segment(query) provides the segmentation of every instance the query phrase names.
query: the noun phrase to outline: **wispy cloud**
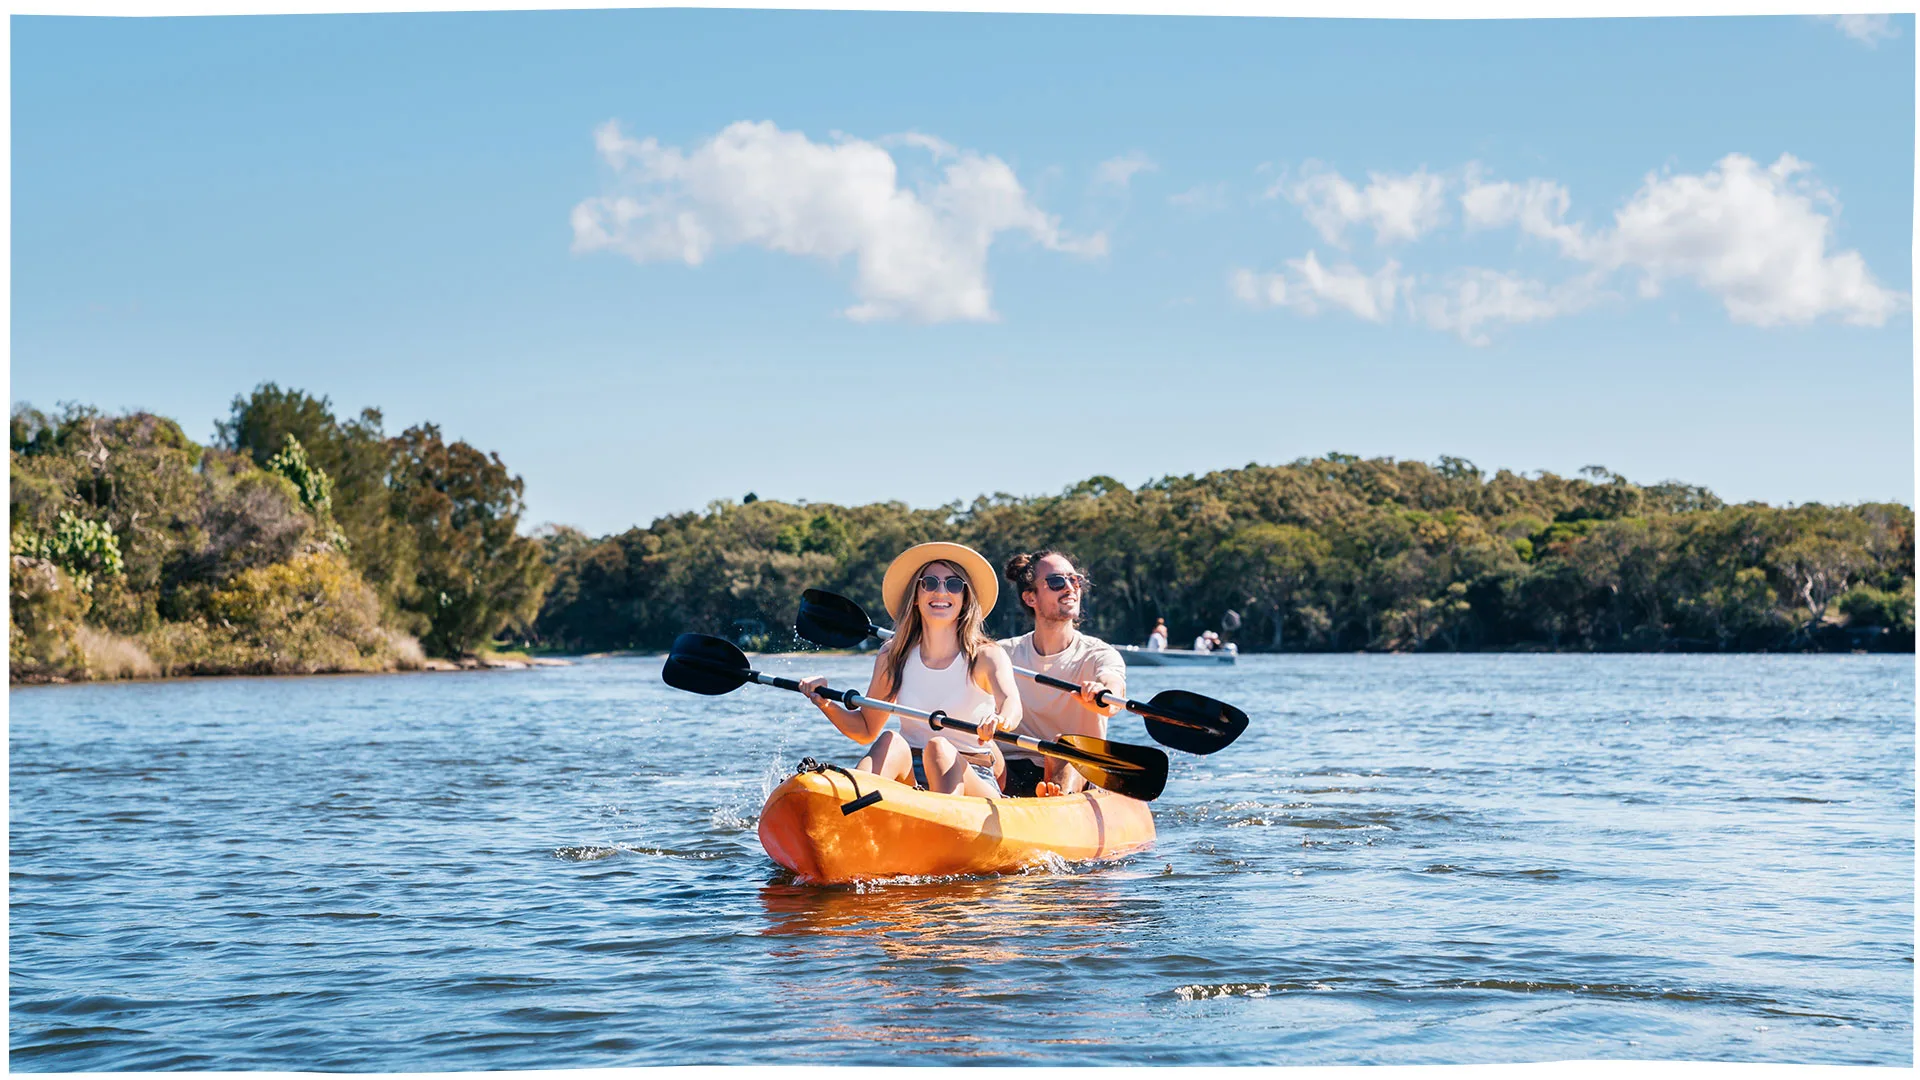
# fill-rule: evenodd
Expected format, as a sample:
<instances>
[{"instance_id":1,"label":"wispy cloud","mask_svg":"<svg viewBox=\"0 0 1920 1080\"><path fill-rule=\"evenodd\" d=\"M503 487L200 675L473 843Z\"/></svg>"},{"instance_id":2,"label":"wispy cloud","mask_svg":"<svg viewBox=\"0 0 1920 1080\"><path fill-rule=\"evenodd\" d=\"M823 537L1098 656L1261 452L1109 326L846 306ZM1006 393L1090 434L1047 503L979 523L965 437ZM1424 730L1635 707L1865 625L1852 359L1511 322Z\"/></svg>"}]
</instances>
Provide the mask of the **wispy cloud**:
<instances>
[{"instance_id":1,"label":"wispy cloud","mask_svg":"<svg viewBox=\"0 0 1920 1080\"><path fill-rule=\"evenodd\" d=\"M1565 217L1571 204L1571 195L1563 185L1547 180L1531 179L1523 183L1482 181L1478 165L1470 165L1467 170L1467 185L1460 198L1465 226L1468 231L1516 226L1524 233L1554 243L1567 257L1580 258L1587 252L1588 241L1580 226L1566 224Z\"/></svg>"},{"instance_id":2,"label":"wispy cloud","mask_svg":"<svg viewBox=\"0 0 1920 1080\"><path fill-rule=\"evenodd\" d=\"M1300 180L1281 179L1268 192L1269 197L1283 196L1301 208L1303 215L1329 244L1344 247L1344 233L1349 226L1366 225L1373 227L1377 244L1415 241L1445 221L1445 179L1422 168L1408 175L1369 173L1366 187L1358 186L1337 172L1327 171L1310 163Z\"/></svg>"},{"instance_id":3,"label":"wispy cloud","mask_svg":"<svg viewBox=\"0 0 1920 1080\"><path fill-rule=\"evenodd\" d=\"M1411 302L1415 313L1431 328L1458 334L1467 344L1488 345L1491 339L1485 328L1492 324L1508 325L1549 320L1574 312L1592 304L1601 294L1591 276L1554 286L1520 275L1479 268L1467 268L1450 274L1437 291L1424 292Z\"/></svg>"},{"instance_id":4,"label":"wispy cloud","mask_svg":"<svg viewBox=\"0 0 1920 1080\"><path fill-rule=\"evenodd\" d=\"M1397 298L1403 294L1409 283L1396 260L1388 260L1380 270L1369 274L1348 263L1326 267L1312 250L1302 258L1288 260L1283 271L1260 273L1241 268L1232 275L1231 288L1241 301L1257 306L1285 306L1310 316L1330 306L1371 322L1387 322L1392 316Z\"/></svg>"},{"instance_id":5,"label":"wispy cloud","mask_svg":"<svg viewBox=\"0 0 1920 1080\"><path fill-rule=\"evenodd\" d=\"M1168 204L1195 210L1212 211L1225 209L1227 196L1227 184L1219 183L1197 185L1184 191L1168 196Z\"/></svg>"},{"instance_id":6,"label":"wispy cloud","mask_svg":"<svg viewBox=\"0 0 1920 1080\"><path fill-rule=\"evenodd\" d=\"M1843 33L1872 47L1877 47L1880 40L1897 37L1899 33L1889 14L1843 14L1816 16L1838 26Z\"/></svg>"},{"instance_id":7,"label":"wispy cloud","mask_svg":"<svg viewBox=\"0 0 1920 1080\"><path fill-rule=\"evenodd\" d=\"M900 185L896 160L880 143L844 136L823 144L763 121L732 124L688 151L625 135L614 121L595 132L596 149L617 178L613 191L577 203L571 214L574 252L618 252L638 262L675 261L698 267L717 250L746 245L833 262L852 256L856 266L854 289L858 302L843 311L852 320L907 318L928 322L995 319L986 269L989 250L1000 233L1024 234L1048 250L1088 256L1105 254L1105 234L1077 238L1062 231L1057 218L1036 207L1006 162L917 133L885 140L927 151L943 164L938 181L912 189Z\"/></svg>"},{"instance_id":8,"label":"wispy cloud","mask_svg":"<svg viewBox=\"0 0 1920 1080\"><path fill-rule=\"evenodd\" d=\"M1602 229L1569 219L1573 196L1563 184L1538 177L1519 182L1489 179L1478 163L1466 165L1459 201L1464 232L1510 227L1544 244L1579 272L1559 284L1507 270L1465 266L1432 274L1406 274L1394 260L1370 275L1346 263L1329 269L1311 252L1277 272L1236 271L1230 280L1233 294L1253 306L1287 307L1308 315L1332 306L1373 322L1390 322L1398 308L1428 327L1454 333L1471 344L1487 344L1492 327L1544 321L1582 310L1613 293L1607 283L1621 273L1636 279L1641 298L1657 297L1669 281L1686 281L1716 299L1734 322L1763 327L1810 323L1823 317L1875 328L1911 304L1909 296L1880 284L1856 250L1838 250L1833 236L1839 201L1813 178L1811 166L1788 153L1764 167L1742 154L1728 154L1703 173L1652 172ZM1320 183L1314 197L1297 197L1304 215L1328 237L1346 224L1374 220L1375 198L1335 177ZM1411 213L1426 197L1386 200L1396 211L1382 215L1396 237L1419 231L1411 223L1432 220L1430 211ZM1393 190L1381 180L1413 180L1375 176L1374 188ZM1401 184L1401 190L1430 190L1431 184Z\"/></svg>"},{"instance_id":9,"label":"wispy cloud","mask_svg":"<svg viewBox=\"0 0 1920 1080\"><path fill-rule=\"evenodd\" d=\"M1136 174L1157 169L1157 165L1143 152L1135 151L1103 161L1095 169L1094 178L1095 184L1126 189Z\"/></svg>"}]
</instances>

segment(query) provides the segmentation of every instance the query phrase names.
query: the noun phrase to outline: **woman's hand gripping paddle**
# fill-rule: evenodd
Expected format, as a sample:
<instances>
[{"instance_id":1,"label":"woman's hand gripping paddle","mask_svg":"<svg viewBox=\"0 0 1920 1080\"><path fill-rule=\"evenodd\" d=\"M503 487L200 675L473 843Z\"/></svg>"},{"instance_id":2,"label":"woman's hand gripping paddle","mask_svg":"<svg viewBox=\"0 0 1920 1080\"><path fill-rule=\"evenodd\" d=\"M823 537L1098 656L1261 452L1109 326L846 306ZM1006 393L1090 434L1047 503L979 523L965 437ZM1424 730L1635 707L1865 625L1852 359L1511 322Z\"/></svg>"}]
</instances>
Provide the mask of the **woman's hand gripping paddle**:
<instances>
[{"instance_id":1,"label":"woman's hand gripping paddle","mask_svg":"<svg viewBox=\"0 0 1920 1080\"><path fill-rule=\"evenodd\" d=\"M1248 727L1248 715L1234 706L1187 690L1167 690L1155 695L1151 702L1125 701L1123 707L1144 717L1149 735L1163 745L1197 755L1213 754L1231 744ZM855 602L841 595L809 588L803 595L795 626L800 636L828 648L852 648L869 637L890 638L893 632L876 626ZM1077 693L1079 685L1016 666L1016 674L1055 689ZM1107 705L1108 692L1100 693L1098 704Z\"/></svg>"},{"instance_id":2,"label":"woman's hand gripping paddle","mask_svg":"<svg viewBox=\"0 0 1920 1080\"><path fill-rule=\"evenodd\" d=\"M995 732L994 740L1072 763L1092 784L1117 794L1148 802L1160 796L1167 778L1168 758L1156 748L1115 742L1087 736L1066 735L1055 741L1004 732ZM712 636L688 633L678 636L662 670L663 681L675 688L710 696L726 694L751 682L799 692L800 684L794 680L769 676L752 669L745 654L731 643ZM852 708L873 708L927 720L934 728L950 727L977 735L978 725L936 711L931 713L894 703L872 699L855 691L821 688L818 694Z\"/></svg>"}]
</instances>

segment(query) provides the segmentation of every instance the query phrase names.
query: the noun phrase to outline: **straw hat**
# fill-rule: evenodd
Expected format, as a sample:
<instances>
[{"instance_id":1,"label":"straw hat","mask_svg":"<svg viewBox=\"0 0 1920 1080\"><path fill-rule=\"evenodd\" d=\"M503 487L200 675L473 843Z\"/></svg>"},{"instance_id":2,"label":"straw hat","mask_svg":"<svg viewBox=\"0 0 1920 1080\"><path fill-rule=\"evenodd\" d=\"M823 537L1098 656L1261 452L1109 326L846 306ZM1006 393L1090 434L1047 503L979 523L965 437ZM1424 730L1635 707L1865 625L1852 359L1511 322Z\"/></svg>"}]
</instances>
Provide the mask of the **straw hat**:
<instances>
[{"instance_id":1,"label":"straw hat","mask_svg":"<svg viewBox=\"0 0 1920 1080\"><path fill-rule=\"evenodd\" d=\"M930 542L916 545L901 553L889 566L883 578L882 595L886 608L897 625L903 618L920 569L931 562L942 561L959 568L980 607L983 617L991 612L997 600L998 579L988 561L977 552L963 545L945 542Z\"/></svg>"}]
</instances>

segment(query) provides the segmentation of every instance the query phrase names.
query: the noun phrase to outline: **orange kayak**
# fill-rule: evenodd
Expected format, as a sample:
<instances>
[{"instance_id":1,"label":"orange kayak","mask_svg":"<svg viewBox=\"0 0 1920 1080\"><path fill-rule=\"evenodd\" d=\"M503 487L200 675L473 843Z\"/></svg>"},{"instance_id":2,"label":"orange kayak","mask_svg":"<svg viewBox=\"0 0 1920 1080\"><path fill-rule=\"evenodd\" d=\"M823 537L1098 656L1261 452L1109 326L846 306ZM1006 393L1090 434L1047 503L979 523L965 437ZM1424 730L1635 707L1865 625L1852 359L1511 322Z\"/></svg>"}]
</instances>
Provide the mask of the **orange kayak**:
<instances>
[{"instance_id":1,"label":"orange kayak","mask_svg":"<svg viewBox=\"0 0 1920 1080\"><path fill-rule=\"evenodd\" d=\"M880 798L846 814L842 808L856 799L853 780L838 771L799 771L772 791L761 813L757 834L773 860L807 882L830 884L899 876L946 876L1013 871L1041 863L1048 854L1070 861L1110 858L1150 847L1155 835L1151 809L1143 802L1094 788L1067 797L994 799L927 792L867 773L855 773L861 797L878 791Z\"/></svg>"}]
</instances>

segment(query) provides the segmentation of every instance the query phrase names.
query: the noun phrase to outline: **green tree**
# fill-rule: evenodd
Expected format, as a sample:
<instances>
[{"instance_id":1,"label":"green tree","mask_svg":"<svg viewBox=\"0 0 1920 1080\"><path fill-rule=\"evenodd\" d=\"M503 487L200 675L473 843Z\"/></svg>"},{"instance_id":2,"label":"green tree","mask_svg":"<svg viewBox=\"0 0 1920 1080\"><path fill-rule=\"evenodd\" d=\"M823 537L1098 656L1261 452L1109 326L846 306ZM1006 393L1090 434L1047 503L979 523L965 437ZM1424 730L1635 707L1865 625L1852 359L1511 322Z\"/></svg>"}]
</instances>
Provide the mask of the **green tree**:
<instances>
[{"instance_id":1,"label":"green tree","mask_svg":"<svg viewBox=\"0 0 1920 1080\"><path fill-rule=\"evenodd\" d=\"M1794 540L1775 551L1772 556L1772 564L1807 607L1808 617L1798 632L1803 636L1809 635L1824 620L1828 604L1847 589L1853 578L1867 563L1866 553L1856 544L1829 536L1807 535Z\"/></svg>"},{"instance_id":2,"label":"green tree","mask_svg":"<svg viewBox=\"0 0 1920 1080\"><path fill-rule=\"evenodd\" d=\"M1299 526L1261 522L1237 529L1218 549L1215 566L1247 595L1251 604L1271 612L1270 648L1278 650L1284 647L1285 625L1296 597L1312 579L1322 561L1331 554L1331 546L1324 538Z\"/></svg>"},{"instance_id":3,"label":"green tree","mask_svg":"<svg viewBox=\"0 0 1920 1080\"><path fill-rule=\"evenodd\" d=\"M507 629L529 623L537 612L551 572L537 540L516 534L523 507L523 481L507 471L497 454L484 454L463 441L444 442L437 424L413 426L395 438L391 488L392 512L413 531L418 561L418 592L411 604L429 625L421 641L430 653L450 656L467 655Z\"/></svg>"}]
</instances>

